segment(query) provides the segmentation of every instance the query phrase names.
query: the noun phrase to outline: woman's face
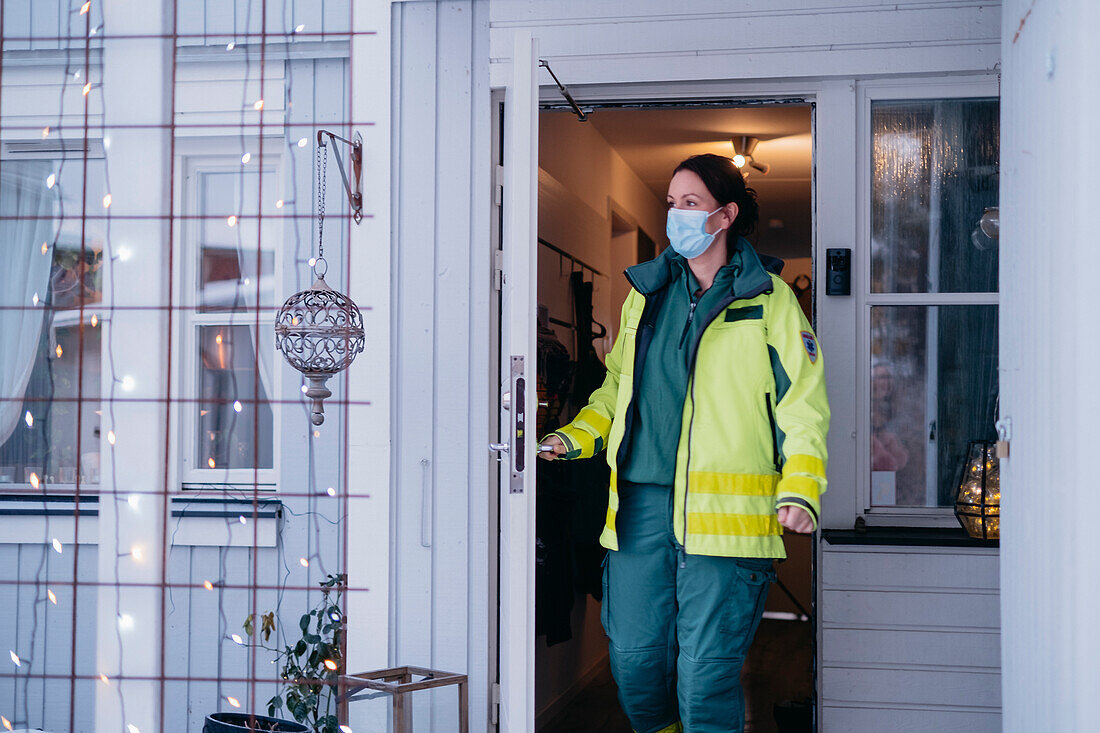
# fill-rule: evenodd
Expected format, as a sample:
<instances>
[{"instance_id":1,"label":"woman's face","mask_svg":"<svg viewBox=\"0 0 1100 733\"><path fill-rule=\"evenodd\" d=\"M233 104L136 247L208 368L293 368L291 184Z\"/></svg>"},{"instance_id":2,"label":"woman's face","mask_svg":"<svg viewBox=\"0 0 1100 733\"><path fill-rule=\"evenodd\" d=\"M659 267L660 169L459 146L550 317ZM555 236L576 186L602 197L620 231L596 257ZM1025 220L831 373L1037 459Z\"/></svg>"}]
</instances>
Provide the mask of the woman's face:
<instances>
[{"instance_id":1,"label":"woman's face","mask_svg":"<svg viewBox=\"0 0 1100 733\"><path fill-rule=\"evenodd\" d=\"M668 189L667 200L669 208L715 212L707 221L705 230L709 235L730 227L736 217L738 208L736 204L731 202L716 212L720 205L697 174L688 170L680 170L673 176Z\"/></svg>"}]
</instances>

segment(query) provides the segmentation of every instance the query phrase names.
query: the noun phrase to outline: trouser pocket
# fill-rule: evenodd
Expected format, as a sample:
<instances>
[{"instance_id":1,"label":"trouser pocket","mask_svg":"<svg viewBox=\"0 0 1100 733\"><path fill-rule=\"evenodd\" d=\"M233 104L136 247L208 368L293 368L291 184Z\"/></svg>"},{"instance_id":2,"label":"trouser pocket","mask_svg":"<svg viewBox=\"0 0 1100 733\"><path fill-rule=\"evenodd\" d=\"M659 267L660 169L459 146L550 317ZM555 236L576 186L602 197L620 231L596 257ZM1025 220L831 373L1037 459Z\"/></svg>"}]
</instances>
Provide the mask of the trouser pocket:
<instances>
[{"instance_id":1,"label":"trouser pocket","mask_svg":"<svg viewBox=\"0 0 1100 733\"><path fill-rule=\"evenodd\" d=\"M743 656L747 650L761 618L769 587L775 578L774 563L770 560L764 560L752 558L734 558L734 565L736 576L725 601L720 629L721 633L733 637L727 641L733 649L735 656ZM740 647L740 652L734 651Z\"/></svg>"}]
</instances>

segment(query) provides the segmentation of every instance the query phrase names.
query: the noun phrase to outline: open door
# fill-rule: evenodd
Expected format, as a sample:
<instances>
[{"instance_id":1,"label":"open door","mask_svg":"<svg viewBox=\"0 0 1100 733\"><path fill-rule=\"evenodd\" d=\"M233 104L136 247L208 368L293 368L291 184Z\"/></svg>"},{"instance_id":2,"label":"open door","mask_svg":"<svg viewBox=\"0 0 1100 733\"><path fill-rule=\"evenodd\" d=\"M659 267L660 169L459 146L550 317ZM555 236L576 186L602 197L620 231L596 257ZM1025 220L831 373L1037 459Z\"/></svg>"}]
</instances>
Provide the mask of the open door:
<instances>
[{"instance_id":1,"label":"open door","mask_svg":"<svg viewBox=\"0 0 1100 733\"><path fill-rule=\"evenodd\" d=\"M535 365L536 344L537 150L537 41L523 32L516 33L511 76L504 93L504 149L501 169L503 196L500 380L500 442L491 447L500 452L499 493L500 536L499 541L499 645L500 731L507 733L534 733L534 628L535 462L538 436L527 431L528 423L534 431L537 396Z\"/></svg>"}]
</instances>

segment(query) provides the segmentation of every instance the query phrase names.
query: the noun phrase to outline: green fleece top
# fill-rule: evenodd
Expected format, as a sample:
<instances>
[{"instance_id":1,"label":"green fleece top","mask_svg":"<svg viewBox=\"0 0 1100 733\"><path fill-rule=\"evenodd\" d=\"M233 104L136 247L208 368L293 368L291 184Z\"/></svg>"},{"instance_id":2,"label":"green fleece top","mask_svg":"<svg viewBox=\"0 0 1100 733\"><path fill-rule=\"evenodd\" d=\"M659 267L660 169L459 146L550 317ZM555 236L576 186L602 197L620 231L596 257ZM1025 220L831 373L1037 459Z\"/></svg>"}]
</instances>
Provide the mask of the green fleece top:
<instances>
[{"instance_id":1,"label":"green fleece top","mask_svg":"<svg viewBox=\"0 0 1100 733\"><path fill-rule=\"evenodd\" d=\"M641 373L634 427L631 435L628 465L619 468L621 478L629 482L665 485L671 487L674 481L676 458L688 381L692 346L706 326L705 317L723 297L729 294L738 269L733 260L719 270L711 287L703 292L685 258L668 250L664 254L669 270L668 291L654 324L654 332Z\"/></svg>"}]
</instances>

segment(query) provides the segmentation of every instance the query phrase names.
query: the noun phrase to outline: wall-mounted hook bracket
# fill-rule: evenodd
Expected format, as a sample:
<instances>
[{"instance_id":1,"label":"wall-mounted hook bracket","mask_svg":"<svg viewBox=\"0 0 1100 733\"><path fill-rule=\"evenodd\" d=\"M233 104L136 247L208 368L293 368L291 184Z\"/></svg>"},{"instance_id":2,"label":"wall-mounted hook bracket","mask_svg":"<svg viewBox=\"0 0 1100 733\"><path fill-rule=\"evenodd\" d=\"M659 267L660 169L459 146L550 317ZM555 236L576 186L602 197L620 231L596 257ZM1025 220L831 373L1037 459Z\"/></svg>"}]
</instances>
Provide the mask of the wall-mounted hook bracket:
<instances>
[{"instance_id":1,"label":"wall-mounted hook bracket","mask_svg":"<svg viewBox=\"0 0 1100 733\"><path fill-rule=\"evenodd\" d=\"M362 176L362 137L357 131L351 141L326 130L320 129L317 134L317 141L319 146L324 148L327 144L323 136L328 136L335 147L335 142L339 141L348 145L351 149L351 165L354 190L349 180L345 167L342 161L342 157L338 152L334 155L352 211L352 215L356 224L360 223L363 217Z\"/></svg>"}]
</instances>

